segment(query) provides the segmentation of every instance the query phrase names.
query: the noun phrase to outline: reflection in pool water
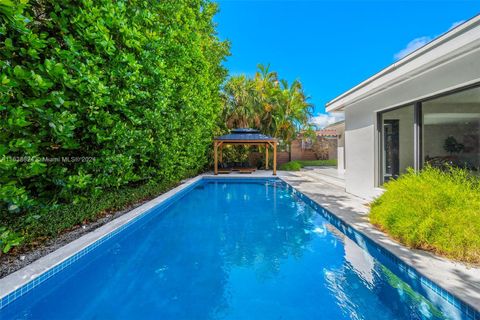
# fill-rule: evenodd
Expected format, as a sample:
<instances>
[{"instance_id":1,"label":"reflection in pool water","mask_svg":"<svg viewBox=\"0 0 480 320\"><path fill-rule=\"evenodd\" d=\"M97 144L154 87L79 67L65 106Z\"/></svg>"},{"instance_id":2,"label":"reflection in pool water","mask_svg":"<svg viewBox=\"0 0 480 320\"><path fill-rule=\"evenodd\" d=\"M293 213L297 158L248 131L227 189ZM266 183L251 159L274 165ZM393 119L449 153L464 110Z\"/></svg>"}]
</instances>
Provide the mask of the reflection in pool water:
<instances>
[{"instance_id":1,"label":"reflection in pool water","mask_svg":"<svg viewBox=\"0 0 480 320\"><path fill-rule=\"evenodd\" d=\"M346 237L282 184L253 180L249 182L206 182L164 210L157 210L108 241L67 269L41 285L0 312L1 319L256 319L433 319L462 318L457 309L432 294L429 300L415 291L389 269L358 246L356 242Z\"/></svg>"}]
</instances>

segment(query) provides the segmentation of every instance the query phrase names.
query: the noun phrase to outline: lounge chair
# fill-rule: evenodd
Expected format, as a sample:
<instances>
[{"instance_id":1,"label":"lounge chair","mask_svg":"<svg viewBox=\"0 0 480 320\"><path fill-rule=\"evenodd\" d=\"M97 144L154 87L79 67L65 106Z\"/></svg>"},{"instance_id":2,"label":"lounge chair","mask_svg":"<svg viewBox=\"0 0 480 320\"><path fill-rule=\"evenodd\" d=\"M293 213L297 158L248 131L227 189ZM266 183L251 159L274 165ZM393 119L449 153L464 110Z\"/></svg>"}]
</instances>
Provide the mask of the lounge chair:
<instances>
[{"instance_id":1,"label":"lounge chair","mask_svg":"<svg viewBox=\"0 0 480 320\"><path fill-rule=\"evenodd\" d=\"M256 169L255 167L251 167L248 162L243 162L241 163L234 163L234 165L232 169L234 171L238 171L241 173L250 173L256 171ZM251 172L248 172L249 171Z\"/></svg>"},{"instance_id":2,"label":"lounge chair","mask_svg":"<svg viewBox=\"0 0 480 320\"><path fill-rule=\"evenodd\" d=\"M231 173L232 169L231 168L227 166L228 165L224 163L220 163L218 170L218 173L221 174L227 174Z\"/></svg>"},{"instance_id":3,"label":"lounge chair","mask_svg":"<svg viewBox=\"0 0 480 320\"><path fill-rule=\"evenodd\" d=\"M252 173L257 169L253 168L240 168L238 169L239 173L244 174L250 174Z\"/></svg>"}]
</instances>

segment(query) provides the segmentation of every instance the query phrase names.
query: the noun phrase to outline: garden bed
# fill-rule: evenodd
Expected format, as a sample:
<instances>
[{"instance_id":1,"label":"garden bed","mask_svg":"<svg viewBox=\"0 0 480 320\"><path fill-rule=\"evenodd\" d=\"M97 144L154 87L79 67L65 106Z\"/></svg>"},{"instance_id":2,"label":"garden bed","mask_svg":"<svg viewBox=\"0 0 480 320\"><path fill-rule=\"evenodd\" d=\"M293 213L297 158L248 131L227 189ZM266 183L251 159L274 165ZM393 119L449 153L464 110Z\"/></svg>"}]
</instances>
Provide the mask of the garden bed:
<instances>
[{"instance_id":1,"label":"garden bed","mask_svg":"<svg viewBox=\"0 0 480 320\"><path fill-rule=\"evenodd\" d=\"M109 192L97 198L93 198L87 203L66 206L62 206L43 215L36 221L32 223L29 218L32 214L19 218L14 221L10 219L3 222L10 222L9 228L17 231L24 238L18 246L14 246L8 253L0 254L0 279L16 271L82 236L115 219L178 185L178 183L168 183L162 184L148 183L140 186L131 186Z\"/></svg>"}]
</instances>

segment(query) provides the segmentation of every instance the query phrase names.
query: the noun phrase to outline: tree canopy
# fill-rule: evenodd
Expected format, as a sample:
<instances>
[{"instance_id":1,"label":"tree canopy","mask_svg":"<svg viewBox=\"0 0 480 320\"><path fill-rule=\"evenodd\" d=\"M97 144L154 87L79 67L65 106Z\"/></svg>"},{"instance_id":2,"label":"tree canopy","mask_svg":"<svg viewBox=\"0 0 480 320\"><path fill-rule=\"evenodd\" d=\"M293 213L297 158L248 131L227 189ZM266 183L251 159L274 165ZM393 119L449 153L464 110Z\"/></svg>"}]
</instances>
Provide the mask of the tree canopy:
<instances>
[{"instance_id":1,"label":"tree canopy","mask_svg":"<svg viewBox=\"0 0 480 320\"><path fill-rule=\"evenodd\" d=\"M222 91L223 103L222 124L226 129L248 127L259 129L263 133L277 137L287 144L294 140L300 131L309 131L313 128L309 122L312 115L313 106L309 101L309 97L305 94L302 84L297 80L290 84L285 80L279 78L277 73L270 70L268 66L259 65L254 77L250 78L244 75L232 76L225 83Z\"/></svg>"}]
</instances>

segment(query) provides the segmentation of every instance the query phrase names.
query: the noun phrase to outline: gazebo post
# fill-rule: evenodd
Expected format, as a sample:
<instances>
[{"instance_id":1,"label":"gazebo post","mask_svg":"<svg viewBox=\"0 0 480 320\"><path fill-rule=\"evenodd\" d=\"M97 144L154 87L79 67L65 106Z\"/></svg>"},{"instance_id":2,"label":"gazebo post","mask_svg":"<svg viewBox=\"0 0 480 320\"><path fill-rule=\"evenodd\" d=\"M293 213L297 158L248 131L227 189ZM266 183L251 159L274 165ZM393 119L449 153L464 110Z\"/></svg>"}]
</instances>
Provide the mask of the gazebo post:
<instances>
[{"instance_id":1,"label":"gazebo post","mask_svg":"<svg viewBox=\"0 0 480 320\"><path fill-rule=\"evenodd\" d=\"M219 155L219 162L222 163L223 163L223 142L220 146Z\"/></svg>"},{"instance_id":2,"label":"gazebo post","mask_svg":"<svg viewBox=\"0 0 480 320\"><path fill-rule=\"evenodd\" d=\"M277 145L276 140L273 144L274 153L273 160L273 175L276 175L277 161Z\"/></svg>"},{"instance_id":3,"label":"gazebo post","mask_svg":"<svg viewBox=\"0 0 480 320\"><path fill-rule=\"evenodd\" d=\"M265 163L266 170L268 170L269 156L269 145L267 142L265 145L265 149L266 165Z\"/></svg>"},{"instance_id":4,"label":"gazebo post","mask_svg":"<svg viewBox=\"0 0 480 320\"><path fill-rule=\"evenodd\" d=\"M217 141L214 141L214 174L217 175L218 175L218 154L217 150L218 148Z\"/></svg>"}]
</instances>

